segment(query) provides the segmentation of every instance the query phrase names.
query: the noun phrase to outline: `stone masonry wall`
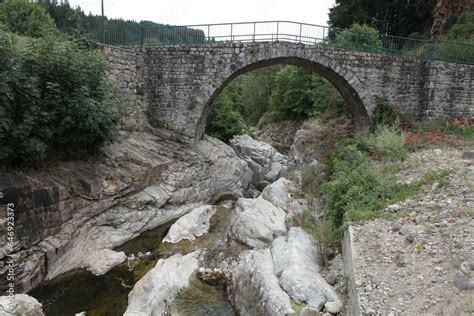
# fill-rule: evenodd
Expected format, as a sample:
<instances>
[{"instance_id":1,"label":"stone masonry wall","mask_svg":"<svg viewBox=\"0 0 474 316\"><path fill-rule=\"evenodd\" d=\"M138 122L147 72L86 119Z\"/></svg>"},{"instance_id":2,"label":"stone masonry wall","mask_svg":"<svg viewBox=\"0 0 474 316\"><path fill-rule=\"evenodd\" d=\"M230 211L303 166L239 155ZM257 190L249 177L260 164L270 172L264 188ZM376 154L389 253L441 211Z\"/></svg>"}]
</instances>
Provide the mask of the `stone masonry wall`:
<instances>
[{"instance_id":1,"label":"stone masonry wall","mask_svg":"<svg viewBox=\"0 0 474 316\"><path fill-rule=\"evenodd\" d=\"M114 93L120 93L125 102L125 111L124 116L120 124L120 129L140 129L147 125L147 121L145 113L146 107L146 102L144 94L144 65L143 54L139 48L124 48L102 45L100 49L107 59L107 75L113 84Z\"/></svg>"},{"instance_id":2,"label":"stone masonry wall","mask_svg":"<svg viewBox=\"0 0 474 316\"><path fill-rule=\"evenodd\" d=\"M457 117L465 117L474 118L474 65L458 64L438 61L434 61L427 64L428 74L425 83L425 97L426 103L420 114L422 118Z\"/></svg>"}]
</instances>

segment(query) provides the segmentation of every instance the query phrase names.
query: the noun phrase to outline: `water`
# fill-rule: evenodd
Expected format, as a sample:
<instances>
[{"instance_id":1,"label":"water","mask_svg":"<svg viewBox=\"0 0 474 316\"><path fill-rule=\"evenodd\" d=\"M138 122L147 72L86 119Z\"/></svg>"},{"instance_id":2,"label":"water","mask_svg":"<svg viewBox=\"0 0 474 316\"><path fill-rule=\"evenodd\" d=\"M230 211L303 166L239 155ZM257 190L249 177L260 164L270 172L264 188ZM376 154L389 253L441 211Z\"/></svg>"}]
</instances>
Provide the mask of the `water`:
<instances>
[{"instance_id":1,"label":"water","mask_svg":"<svg viewBox=\"0 0 474 316\"><path fill-rule=\"evenodd\" d=\"M72 315L86 310L88 315L122 315L126 309L128 301L128 294L135 283L147 272L155 266L159 257L155 256L139 262L131 272L128 268L127 263L123 263L102 276L96 276L85 270L72 271L59 276L27 293L39 300L43 305L43 310L47 316L63 316ZM155 251L173 223L171 222L146 232L114 250L123 251L127 254L140 252Z\"/></svg>"},{"instance_id":2,"label":"water","mask_svg":"<svg viewBox=\"0 0 474 316\"><path fill-rule=\"evenodd\" d=\"M189 287L180 292L180 293L170 306L170 311L171 315L189 316L208 315L216 316L235 315L232 306L228 300L224 285L212 286L204 283L195 277L191 282Z\"/></svg>"},{"instance_id":3,"label":"water","mask_svg":"<svg viewBox=\"0 0 474 316\"><path fill-rule=\"evenodd\" d=\"M225 241L230 226L232 209L225 207L218 207L216 214L212 217L210 232L193 242L183 241L177 244L161 244L162 240L167 233L172 222L143 233L136 238L116 248L115 251L124 251L127 255L132 254L152 252L153 256L138 262L131 272L126 262L116 267L103 276L96 276L84 270L71 271L41 285L28 293L39 300L43 305L43 310L47 316L66 316L85 311L90 315L122 315L126 309L128 301L128 295L134 284L156 265L158 259L167 257L176 253L188 253L197 249L207 249L207 254L205 260L206 267L216 267L219 262L217 258L220 253L229 254L238 252L238 246L232 244L228 245ZM225 285L210 286L194 278L188 288L183 290L172 305L171 310L172 315L230 315L234 314L226 293Z\"/></svg>"}]
</instances>

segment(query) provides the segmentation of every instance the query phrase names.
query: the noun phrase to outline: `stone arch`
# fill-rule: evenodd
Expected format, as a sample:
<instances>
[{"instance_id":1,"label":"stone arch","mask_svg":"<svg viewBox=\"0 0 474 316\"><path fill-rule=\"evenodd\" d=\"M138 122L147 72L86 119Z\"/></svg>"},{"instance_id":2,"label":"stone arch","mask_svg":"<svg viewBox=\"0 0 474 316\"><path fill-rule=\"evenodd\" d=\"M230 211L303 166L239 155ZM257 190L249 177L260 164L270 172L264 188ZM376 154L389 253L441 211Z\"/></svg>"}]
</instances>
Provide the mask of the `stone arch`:
<instances>
[{"instance_id":1,"label":"stone arch","mask_svg":"<svg viewBox=\"0 0 474 316\"><path fill-rule=\"evenodd\" d=\"M279 64L284 64L298 66L312 71L329 81L339 92L345 101L352 116L353 124L355 131L362 130L369 126L370 121L369 112L363 101L365 95L362 96L358 91L366 91L358 80L354 80L354 75L349 71L345 71L334 62L324 65L322 62L314 61L310 59L299 57L276 57L273 58L255 61L238 67L234 64L229 65L216 88L207 101L203 109L202 114L197 123L195 139L197 140L202 138L212 103L225 87L230 82L240 75L253 70ZM227 75L230 71L231 75Z\"/></svg>"}]
</instances>

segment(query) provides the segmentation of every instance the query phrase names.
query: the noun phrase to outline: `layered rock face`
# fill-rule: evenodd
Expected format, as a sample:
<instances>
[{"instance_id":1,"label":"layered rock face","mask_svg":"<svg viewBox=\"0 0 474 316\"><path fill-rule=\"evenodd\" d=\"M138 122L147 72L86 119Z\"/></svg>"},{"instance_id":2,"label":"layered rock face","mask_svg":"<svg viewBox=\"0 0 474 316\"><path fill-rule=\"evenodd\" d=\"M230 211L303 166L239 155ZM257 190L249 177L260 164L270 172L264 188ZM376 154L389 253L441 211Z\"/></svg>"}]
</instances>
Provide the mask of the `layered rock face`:
<instances>
[{"instance_id":1,"label":"layered rock face","mask_svg":"<svg viewBox=\"0 0 474 316\"><path fill-rule=\"evenodd\" d=\"M238 135L230 140L230 144L248 163L254 174L252 181L252 184L258 189L263 189L265 186L278 179L286 164L286 156L283 155L270 145L266 143L254 139L248 135Z\"/></svg>"},{"instance_id":2,"label":"layered rock face","mask_svg":"<svg viewBox=\"0 0 474 316\"><path fill-rule=\"evenodd\" d=\"M95 157L85 161L72 161L56 164L38 171L30 170L23 172L19 170L0 173L0 204L14 203L16 243L12 254L6 249L0 249L0 260L4 259L4 253L17 259L19 264L16 273L17 291L28 291L46 278L51 278L70 269L84 267L97 274L105 273L124 259L123 254L112 252L113 248L147 230L182 216L203 203L214 201L228 195L241 196L248 186L252 178L252 172L247 163L236 156L234 150L218 140L207 136L201 141L192 146L176 142L176 137L173 132L162 130L151 130L147 132L123 134L121 141L106 147ZM6 230L0 230L0 244L5 246ZM5 278L1 277L0 290L6 290ZM0 268L0 275L6 274L5 268Z\"/></svg>"}]
</instances>

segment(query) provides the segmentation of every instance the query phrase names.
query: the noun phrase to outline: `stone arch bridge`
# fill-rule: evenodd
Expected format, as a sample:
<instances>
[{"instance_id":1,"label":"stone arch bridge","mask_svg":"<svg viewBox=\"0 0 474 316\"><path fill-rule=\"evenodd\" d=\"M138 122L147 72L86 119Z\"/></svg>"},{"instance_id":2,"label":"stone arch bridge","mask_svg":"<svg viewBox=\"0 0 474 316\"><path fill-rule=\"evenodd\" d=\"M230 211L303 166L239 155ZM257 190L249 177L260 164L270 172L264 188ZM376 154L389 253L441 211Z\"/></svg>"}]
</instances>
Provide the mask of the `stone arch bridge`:
<instances>
[{"instance_id":1,"label":"stone arch bridge","mask_svg":"<svg viewBox=\"0 0 474 316\"><path fill-rule=\"evenodd\" d=\"M377 96L385 96L415 118L460 117L474 117L474 65L440 61L395 57L382 54L332 48L321 45L313 45L283 41L271 41L269 42L224 42L193 44L146 46L126 49L108 46L102 48L109 60L109 74L143 102L130 104L127 119L138 121L144 119L143 111L147 107L156 112L161 121L170 128L181 132L191 139L197 140L202 137L212 102L226 84L236 77L248 71L262 67L278 64L291 64L310 69L330 81L339 91L344 98L352 115L356 128L368 125Z\"/></svg>"}]
</instances>

